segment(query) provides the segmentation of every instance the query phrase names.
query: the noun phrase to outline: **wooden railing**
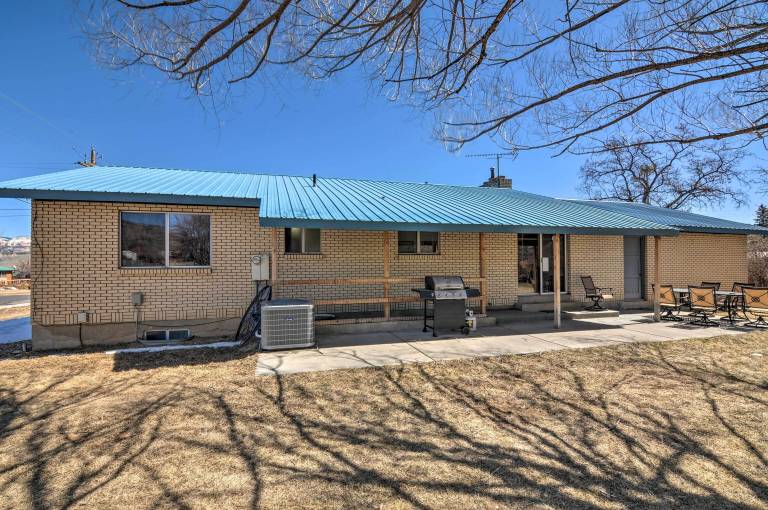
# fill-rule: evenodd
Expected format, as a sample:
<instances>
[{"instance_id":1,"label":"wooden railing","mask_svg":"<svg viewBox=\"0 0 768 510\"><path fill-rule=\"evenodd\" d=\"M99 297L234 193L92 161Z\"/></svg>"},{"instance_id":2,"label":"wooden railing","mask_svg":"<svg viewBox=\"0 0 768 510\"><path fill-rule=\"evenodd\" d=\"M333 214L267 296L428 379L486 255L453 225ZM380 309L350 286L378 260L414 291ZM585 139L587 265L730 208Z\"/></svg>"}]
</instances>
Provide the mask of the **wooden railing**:
<instances>
[{"instance_id":1,"label":"wooden railing","mask_svg":"<svg viewBox=\"0 0 768 510\"><path fill-rule=\"evenodd\" d=\"M21 289L31 289L31 279L13 279L9 281L4 280L0 280L0 287L15 287Z\"/></svg>"},{"instance_id":2,"label":"wooden railing","mask_svg":"<svg viewBox=\"0 0 768 510\"><path fill-rule=\"evenodd\" d=\"M380 285L384 288L381 297L369 297L313 300L314 304L319 305L384 304L385 317L390 317L390 304L401 303L418 302L419 298L415 295L411 296L400 295L394 296L390 295L392 285L410 284L414 287L422 287L424 283L424 277L413 276L409 277L371 278L340 278L318 279L280 279L273 282L274 287L289 286L337 286L346 287ZM463 280L468 286L479 285L482 294L476 298L470 298L474 300L480 300L483 314L485 313L486 297L484 290L486 286L486 278L476 277L468 277Z\"/></svg>"},{"instance_id":3,"label":"wooden railing","mask_svg":"<svg viewBox=\"0 0 768 510\"><path fill-rule=\"evenodd\" d=\"M389 319L391 315L391 305L398 303L416 302L420 299L415 296L391 296L391 285L396 284L411 284L415 287L422 287L424 281L423 277L414 276L408 277L391 277L391 232L382 230L382 278L340 278L318 279L281 279L279 264L278 229L273 227L271 245L271 282L274 287L287 286L309 286L313 285L326 286L382 285L382 293L381 297L353 298L316 300L315 304L324 305L384 304L384 318ZM464 278L465 283L469 285L475 284L479 286L480 296L471 300L475 301L480 300L481 314L486 314L487 306L487 290L486 235L480 231L478 251L479 255L478 277L470 277Z\"/></svg>"}]
</instances>

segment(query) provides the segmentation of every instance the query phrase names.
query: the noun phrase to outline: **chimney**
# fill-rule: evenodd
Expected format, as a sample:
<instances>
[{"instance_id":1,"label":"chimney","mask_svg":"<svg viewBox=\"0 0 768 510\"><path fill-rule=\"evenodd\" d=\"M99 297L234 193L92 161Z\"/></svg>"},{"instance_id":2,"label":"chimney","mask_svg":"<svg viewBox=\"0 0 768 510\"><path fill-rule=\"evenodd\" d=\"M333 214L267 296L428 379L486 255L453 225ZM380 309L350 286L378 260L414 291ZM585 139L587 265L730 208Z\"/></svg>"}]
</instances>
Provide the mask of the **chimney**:
<instances>
[{"instance_id":1,"label":"chimney","mask_svg":"<svg viewBox=\"0 0 768 510\"><path fill-rule=\"evenodd\" d=\"M490 178L481 185L481 187L512 188L512 181L504 176L500 175L496 176L496 170L494 167L490 167Z\"/></svg>"}]
</instances>

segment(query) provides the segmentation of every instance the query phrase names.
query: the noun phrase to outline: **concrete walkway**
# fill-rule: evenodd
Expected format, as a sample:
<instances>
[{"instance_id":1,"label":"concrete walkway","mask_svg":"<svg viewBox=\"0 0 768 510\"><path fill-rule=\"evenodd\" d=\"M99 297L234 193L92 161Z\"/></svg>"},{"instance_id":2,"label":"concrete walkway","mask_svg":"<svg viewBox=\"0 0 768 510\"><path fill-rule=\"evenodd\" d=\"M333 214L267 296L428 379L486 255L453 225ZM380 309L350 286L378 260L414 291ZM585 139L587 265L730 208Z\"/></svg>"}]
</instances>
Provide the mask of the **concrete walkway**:
<instances>
[{"instance_id":1,"label":"concrete walkway","mask_svg":"<svg viewBox=\"0 0 768 510\"><path fill-rule=\"evenodd\" d=\"M550 321L530 321L508 322L497 326L481 328L471 336L444 336L433 339L430 333L422 333L415 322L414 330L376 333L321 336L315 349L269 352L259 353L256 375L279 375L295 373L429 362L433 361L543 352L564 349L617 345L624 343L668 341L691 338L710 337L725 334L740 334L750 330L741 328L709 328L670 322L653 323L651 314L641 313L611 318L564 321L562 330L553 330Z\"/></svg>"},{"instance_id":2,"label":"concrete walkway","mask_svg":"<svg viewBox=\"0 0 768 510\"><path fill-rule=\"evenodd\" d=\"M17 291L0 291L0 307L5 306L28 306L30 303L30 291L19 290Z\"/></svg>"}]
</instances>

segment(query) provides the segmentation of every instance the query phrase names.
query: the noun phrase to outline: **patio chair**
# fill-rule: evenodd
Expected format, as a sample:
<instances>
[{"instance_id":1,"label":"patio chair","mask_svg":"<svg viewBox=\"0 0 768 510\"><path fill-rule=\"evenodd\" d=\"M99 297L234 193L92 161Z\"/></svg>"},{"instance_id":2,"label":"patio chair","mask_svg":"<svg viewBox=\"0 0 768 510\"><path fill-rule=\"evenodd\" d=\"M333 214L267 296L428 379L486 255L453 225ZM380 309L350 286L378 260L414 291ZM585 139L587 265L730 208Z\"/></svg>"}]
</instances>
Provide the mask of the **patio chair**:
<instances>
[{"instance_id":1,"label":"patio chair","mask_svg":"<svg viewBox=\"0 0 768 510\"><path fill-rule=\"evenodd\" d=\"M662 320L681 321L684 319L679 316L681 309L681 305L672 285L661 285L660 290L659 303L663 313L660 318ZM655 293L655 285L652 283L652 288Z\"/></svg>"},{"instance_id":2,"label":"patio chair","mask_svg":"<svg viewBox=\"0 0 768 510\"><path fill-rule=\"evenodd\" d=\"M692 318L691 323L707 326L715 326L720 324L710 319L717 314L718 305L714 287L710 286L689 286L690 307L691 312L688 316Z\"/></svg>"},{"instance_id":3,"label":"patio chair","mask_svg":"<svg viewBox=\"0 0 768 510\"><path fill-rule=\"evenodd\" d=\"M738 309L743 309L743 298L742 291L743 287L748 287L751 285L748 283L744 283L734 282L731 291L740 295L732 299L736 300L733 305L735 307Z\"/></svg>"},{"instance_id":4,"label":"patio chair","mask_svg":"<svg viewBox=\"0 0 768 510\"><path fill-rule=\"evenodd\" d=\"M591 276L580 276L585 290L585 296L592 301L592 305L586 308L586 310L601 310L605 309L599 304L606 299L613 299L613 288L604 288L596 287Z\"/></svg>"},{"instance_id":5,"label":"patio chair","mask_svg":"<svg viewBox=\"0 0 768 510\"><path fill-rule=\"evenodd\" d=\"M764 287L742 286L742 309L748 321L744 325L754 327L768 327L768 321L765 320L768 318L768 287Z\"/></svg>"},{"instance_id":6,"label":"patio chair","mask_svg":"<svg viewBox=\"0 0 768 510\"><path fill-rule=\"evenodd\" d=\"M702 282L700 287L713 287L715 291L719 291L721 286L721 282Z\"/></svg>"}]
</instances>

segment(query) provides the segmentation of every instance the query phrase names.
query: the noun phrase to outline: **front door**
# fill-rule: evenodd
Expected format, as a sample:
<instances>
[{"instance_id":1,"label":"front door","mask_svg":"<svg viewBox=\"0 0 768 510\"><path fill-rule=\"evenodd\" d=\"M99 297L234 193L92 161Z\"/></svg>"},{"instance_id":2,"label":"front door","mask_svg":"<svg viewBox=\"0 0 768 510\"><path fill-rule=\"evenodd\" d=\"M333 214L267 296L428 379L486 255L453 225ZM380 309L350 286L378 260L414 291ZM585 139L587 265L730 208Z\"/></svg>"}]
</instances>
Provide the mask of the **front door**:
<instances>
[{"instance_id":1,"label":"front door","mask_svg":"<svg viewBox=\"0 0 768 510\"><path fill-rule=\"evenodd\" d=\"M643 263L643 241L642 237L624 237L624 295L625 299L642 299Z\"/></svg>"}]
</instances>

